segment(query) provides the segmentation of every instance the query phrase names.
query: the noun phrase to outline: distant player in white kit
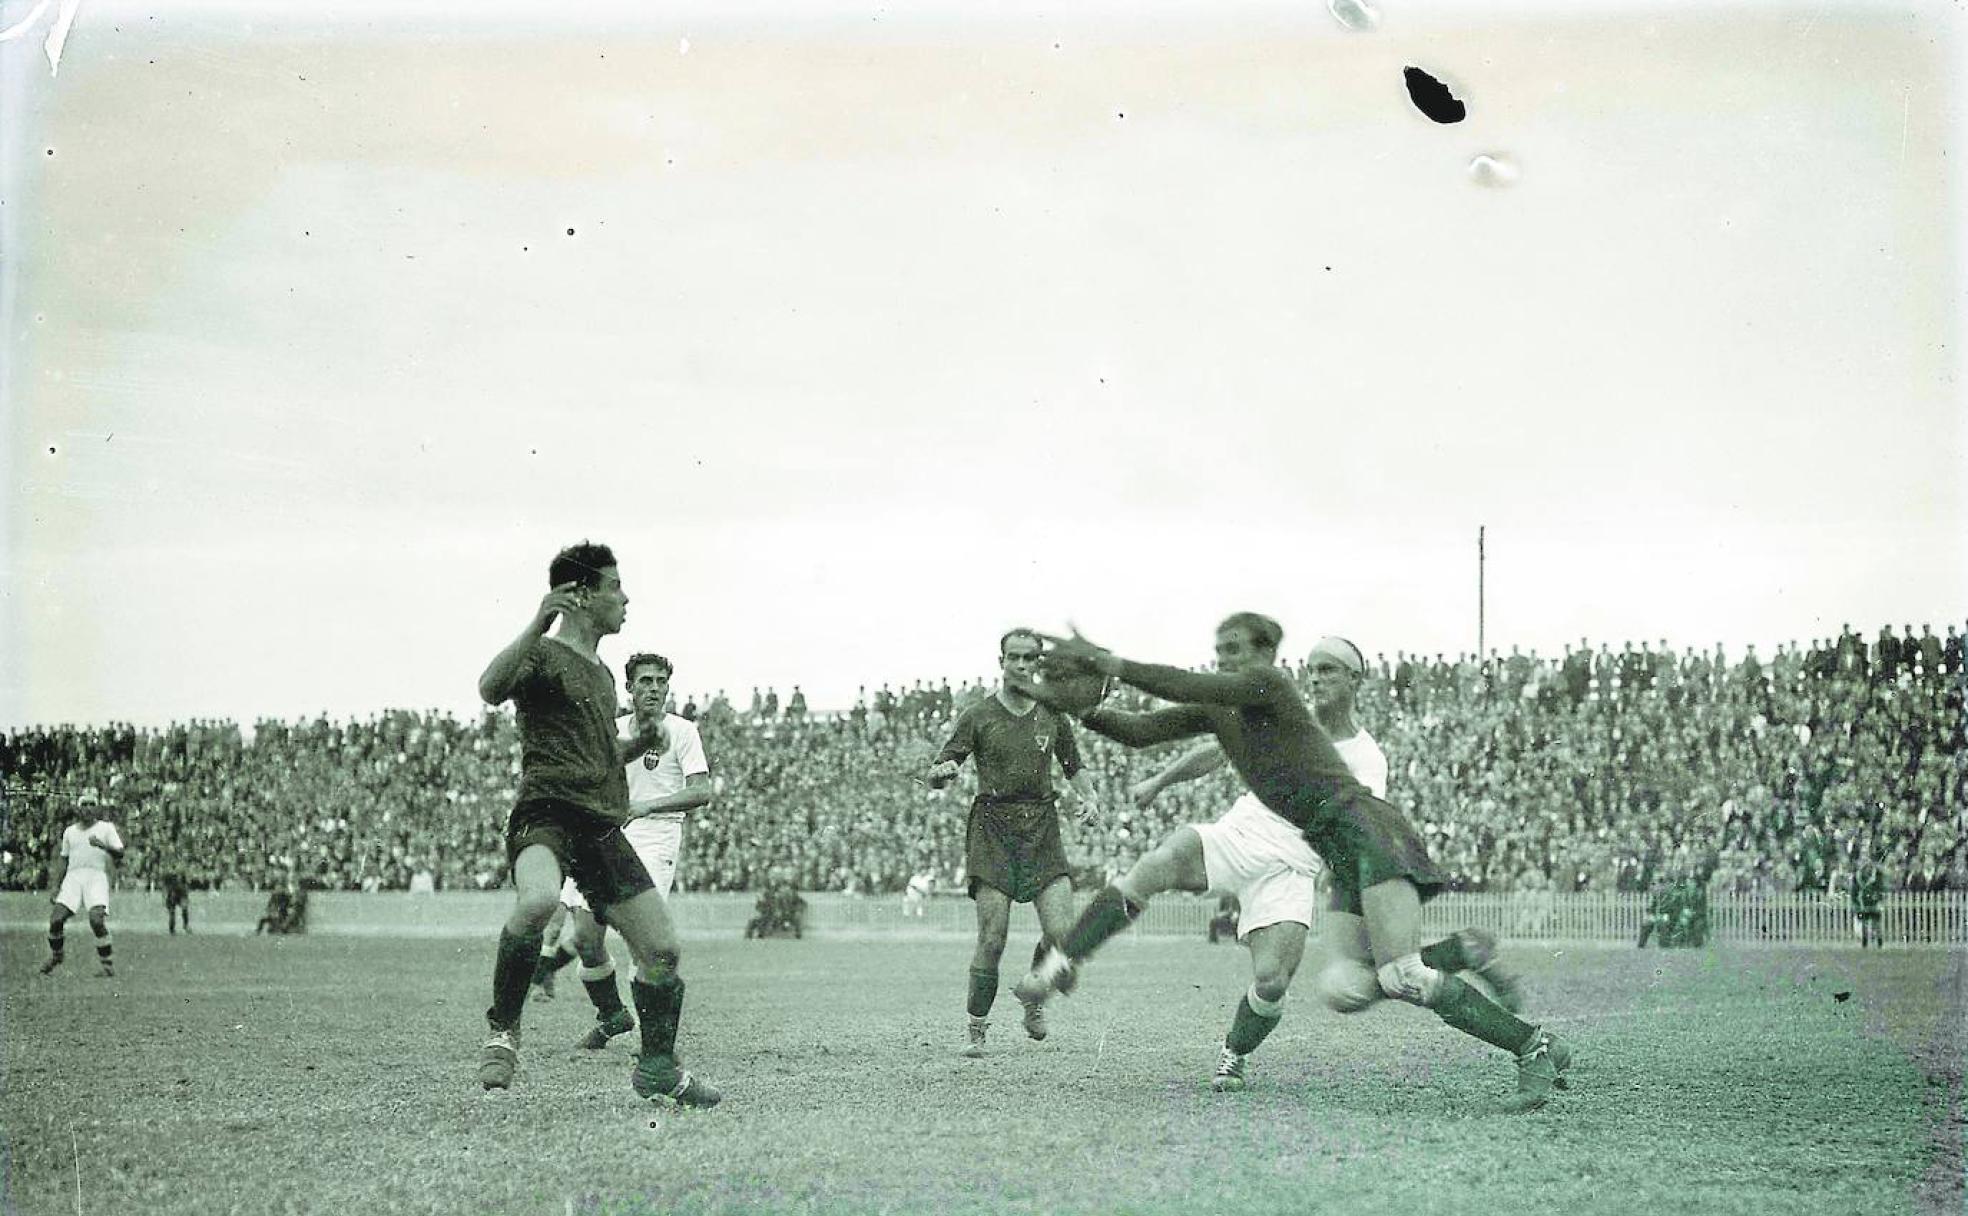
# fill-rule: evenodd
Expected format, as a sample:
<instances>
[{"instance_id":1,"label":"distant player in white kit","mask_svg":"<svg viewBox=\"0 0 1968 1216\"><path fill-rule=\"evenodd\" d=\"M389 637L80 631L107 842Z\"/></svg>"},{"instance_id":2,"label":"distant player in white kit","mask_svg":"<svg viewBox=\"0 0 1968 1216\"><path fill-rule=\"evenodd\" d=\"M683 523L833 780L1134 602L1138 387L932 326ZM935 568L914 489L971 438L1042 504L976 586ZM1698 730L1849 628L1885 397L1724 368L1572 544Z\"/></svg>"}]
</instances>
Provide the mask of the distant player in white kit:
<instances>
[{"instance_id":1,"label":"distant player in white kit","mask_svg":"<svg viewBox=\"0 0 1968 1216\"><path fill-rule=\"evenodd\" d=\"M101 977L113 977L112 942L107 922L110 863L121 859L126 849L112 821L100 815L102 808L95 792L86 790L76 801L72 823L65 828L59 843L51 890L52 907L48 933L50 955L40 970L45 976L64 961L65 923L76 912L86 911L95 939Z\"/></svg>"},{"instance_id":2,"label":"distant player in white kit","mask_svg":"<svg viewBox=\"0 0 1968 1216\"><path fill-rule=\"evenodd\" d=\"M687 815L710 805L713 795L708 762L695 722L666 710L674 669L669 659L656 653L637 653L624 665L628 691L638 717L662 716L665 736L662 745L630 761L626 767L631 819L622 829L660 894L667 900L672 890ZM581 961L580 978L597 1010L597 1023L579 1043L583 1049L600 1051L611 1039L635 1028L634 1018L625 1008L616 983L613 963L605 944L605 930L571 880L563 885L561 901L569 909L573 948Z\"/></svg>"}]
</instances>

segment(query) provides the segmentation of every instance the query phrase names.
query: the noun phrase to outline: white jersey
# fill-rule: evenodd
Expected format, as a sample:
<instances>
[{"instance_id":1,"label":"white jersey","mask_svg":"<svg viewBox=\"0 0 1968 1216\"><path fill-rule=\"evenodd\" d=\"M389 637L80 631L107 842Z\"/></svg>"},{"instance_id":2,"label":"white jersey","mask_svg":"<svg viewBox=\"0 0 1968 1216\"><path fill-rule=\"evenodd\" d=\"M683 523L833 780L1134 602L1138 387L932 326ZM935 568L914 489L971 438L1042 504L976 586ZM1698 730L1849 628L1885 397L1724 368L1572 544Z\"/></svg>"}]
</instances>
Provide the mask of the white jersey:
<instances>
[{"instance_id":1,"label":"white jersey","mask_svg":"<svg viewBox=\"0 0 1968 1216\"><path fill-rule=\"evenodd\" d=\"M60 843L61 856L66 857L69 871L90 870L108 873L111 853L91 842L89 838L95 836L105 839L119 853L125 846L112 822L105 820L98 820L86 828L72 823L65 828Z\"/></svg>"},{"instance_id":2,"label":"white jersey","mask_svg":"<svg viewBox=\"0 0 1968 1216\"><path fill-rule=\"evenodd\" d=\"M662 751L649 751L626 765L630 810L635 815L622 830L659 892L667 898L672 890L687 812L673 811L643 816L640 811L654 802L685 790L690 776L709 773L709 767L696 724L677 714L665 714L666 743ZM589 906L571 878L564 881L560 901L571 908L585 909Z\"/></svg>"},{"instance_id":3,"label":"white jersey","mask_svg":"<svg viewBox=\"0 0 1968 1216\"><path fill-rule=\"evenodd\" d=\"M665 714L666 745L661 752L651 751L630 762L626 769L631 813L637 813L652 803L683 791L691 775L709 775L709 766L696 724L678 714ZM664 812L653 818L683 821L685 812Z\"/></svg>"},{"instance_id":4,"label":"white jersey","mask_svg":"<svg viewBox=\"0 0 1968 1216\"><path fill-rule=\"evenodd\" d=\"M1258 929L1285 922L1310 925L1317 892L1317 877L1326 867L1299 829L1267 807L1253 793L1245 792L1217 822L1192 825L1202 844L1206 880L1211 890L1233 892L1239 900L1238 934L1240 941ZM1354 778L1378 799L1386 797L1388 765L1385 755L1371 736L1363 730L1334 745Z\"/></svg>"},{"instance_id":5,"label":"white jersey","mask_svg":"<svg viewBox=\"0 0 1968 1216\"><path fill-rule=\"evenodd\" d=\"M1334 740L1335 748L1353 776L1377 798L1385 800L1387 796L1389 765L1384 753L1377 743L1363 728L1344 741Z\"/></svg>"}]
</instances>

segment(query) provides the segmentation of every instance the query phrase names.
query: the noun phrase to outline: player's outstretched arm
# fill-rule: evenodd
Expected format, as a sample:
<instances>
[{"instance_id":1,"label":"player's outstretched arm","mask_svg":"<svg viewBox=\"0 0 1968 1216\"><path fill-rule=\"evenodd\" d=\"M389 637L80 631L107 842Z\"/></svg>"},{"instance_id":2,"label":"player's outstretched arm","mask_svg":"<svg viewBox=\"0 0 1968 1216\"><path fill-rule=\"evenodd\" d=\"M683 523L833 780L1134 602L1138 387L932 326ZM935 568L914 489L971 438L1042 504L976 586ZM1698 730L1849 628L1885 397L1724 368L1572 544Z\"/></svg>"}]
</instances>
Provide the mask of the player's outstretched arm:
<instances>
[{"instance_id":1,"label":"player's outstretched arm","mask_svg":"<svg viewBox=\"0 0 1968 1216\"><path fill-rule=\"evenodd\" d=\"M1262 704L1276 697L1283 678L1281 673L1198 673L1164 665L1133 662L1094 644L1075 632L1070 638L1041 635L1048 647L1047 654L1071 662L1078 662L1164 700L1192 704L1238 706Z\"/></svg>"},{"instance_id":2,"label":"player's outstretched arm","mask_svg":"<svg viewBox=\"0 0 1968 1216\"><path fill-rule=\"evenodd\" d=\"M554 618L577 604L577 584L569 582L555 587L542 600L534 616L516 638L496 655L480 677L478 687L482 699L489 705L501 704L511 696L533 647L546 632Z\"/></svg>"},{"instance_id":3,"label":"player's outstretched arm","mask_svg":"<svg viewBox=\"0 0 1968 1216\"><path fill-rule=\"evenodd\" d=\"M1131 748L1139 748L1213 732L1213 727L1206 711L1197 706L1180 705L1147 713L1131 713L1096 707L1081 715L1080 722L1095 732Z\"/></svg>"},{"instance_id":4,"label":"player's outstretched arm","mask_svg":"<svg viewBox=\"0 0 1968 1216\"><path fill-rule=\"evenodd\" d=\"M1162 699L1181 703L1235 706L1262 704L1271 699L1283 676L1258 673L1201 673L1164 665L1139 663L1117 658L1112 674L1124 683Z\"/></svg>"},{"instance_id":5,"label":"player's outstretched arm","mask_svg":"<svg viewBox=\"0 0 1968 1216\"><path fill-rule=\"evenodd\" d=\"M1145 808L1164 790L1170 786L1197 779L1222 768L1227 762L1227 758L1219 745L1213 741L1192 747L1158 773L1134 786L1132 792L1136 806Z\"/></svg>"},{"instance_id":6,"label":"player's outstretched arm","mask_svg":"<svg viewBox=\"0 0 1968 1216\"><path fill-rule=\"evenodd\" d=\"M693 773L687 775L685 788L673 794L657 798L631 801L631 813L637 817L658 814L693 811L709 806L713 799L712 783L708 774Z\"/></svg>"}]
</instances>

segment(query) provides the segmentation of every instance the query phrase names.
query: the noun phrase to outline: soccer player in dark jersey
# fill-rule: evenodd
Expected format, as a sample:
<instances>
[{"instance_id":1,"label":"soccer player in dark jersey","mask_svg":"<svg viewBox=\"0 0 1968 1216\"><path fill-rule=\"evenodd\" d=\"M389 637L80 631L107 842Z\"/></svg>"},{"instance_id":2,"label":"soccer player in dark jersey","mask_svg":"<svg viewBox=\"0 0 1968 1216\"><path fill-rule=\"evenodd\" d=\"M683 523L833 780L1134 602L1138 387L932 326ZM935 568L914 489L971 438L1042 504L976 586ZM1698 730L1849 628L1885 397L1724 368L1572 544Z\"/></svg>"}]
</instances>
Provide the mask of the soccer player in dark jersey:
<instances>
[{"instance_id":1,"label":"soccer player in dark jersey","mask_svg":"<svg viewBox=\"0 0 1968 1216\"><path fill-rule=\"evenodd\" d=\"M164 904L167 915L167 931L174 936L181 916L185 933L191 934L189 911L189 886L184 864L173 854L164 865L161 876Z\"/></svg>"},{"instance_id":2,"label":"soccer player in dark jersey","mask_svg":"<svg viewBox=\"0 0 1968 1216\"><path fill-rule=\"evenodd\" d=\"M1094 706L1079 713L1080 722L1096 732L1134 748L1205 734L1213 734L1239 776L1266 807L1298 827L1331 870L1335 906L1363 915L1381 988L1389 996L1431 1009L1448 1024L1518 1057L1518 1090L1505 1109L1522 1112L1544 1106L1571 1061L1571 1049L1549 1033L1518 1018L1454 973L1470 968L1460 933L1423 949L1420 945L1420 906L1445 884L1419 837L1398 810L1369 793L1351 774L1333 745L1317 727L1289 674L1275 665L1282 631L1270 617L1238 612L1219 625L1215 642L1218 672L1200 673L1128 661L1079 637L1049 639L1049 662L1087 667L1176 705L1146 714L1125 713ZM1147 898L1176 884L1152 866L1138 865L1118 882L1101 890L1058 946L1015 987L1020 1000L1041 1000L1074 987L1078 964L1139 916ZM1023 690L1043 701L1066 704L1043 684L1020 680Z\"/></svg>"},{"instance_id":3,"label":"soccer player in dark jersey","mask_svg":"<svg viewBox=\"0 0 1968 1216\"><path fill-rule=\"evenodd\" d=\"M519 786L505 837L517 898L500 938L479 1081L487 1089L510 1087L516 1066L521 1011L539 955L543 930L557 905L563 878L572 878L604 920L622 934L639 968L630 990L641 1022L642 1051L631 1081L638 1096L706 1107L721 1100L718 1091L680 1066L674 1050L685 986L678 973L679 942L665 902L620 828L630 815L624 765L663 740L663 715L636 714L627 740L615 735L617 695L613 674L597 655L598 640L621 630L628 603L613 553L604 545L583 542L559 552L548 569L549 592L518 637L495 657L480 678L479 692L487 704L514 702L522 749Z\"/></svg>"},{"instance_id":4,"label":"soccer player in dark jersey","mask_svg":"<svg viewBox=\"0 0 1968 1216\"><path fill-rule=\"evenodd\" d=\"M1079 797L1083 820L1097 813L1091 775L1082 768L1075 738L1067 720L1012 685L1032 675L1043 648L1039 634L1016 628L1000 637L1000 665L1006 679L994 695L978 700L960 715L926 776L932 789L953 782L965 757L974 757L979 787L969 815L966 848L967 885L977 912L977 940L969 971L965 1056L983 1056L989 1015L999 989L999 963L1006 944L1011 902L1031 902L1037 913L1043 935L1033 955L1034 965L1073 922L1072 889L1052 788L1051 767L1055 758ZM1042 1000L1025 1002L1024 1028L1034 1041L1047 1037Z\"/></svg>"}]
</instances>

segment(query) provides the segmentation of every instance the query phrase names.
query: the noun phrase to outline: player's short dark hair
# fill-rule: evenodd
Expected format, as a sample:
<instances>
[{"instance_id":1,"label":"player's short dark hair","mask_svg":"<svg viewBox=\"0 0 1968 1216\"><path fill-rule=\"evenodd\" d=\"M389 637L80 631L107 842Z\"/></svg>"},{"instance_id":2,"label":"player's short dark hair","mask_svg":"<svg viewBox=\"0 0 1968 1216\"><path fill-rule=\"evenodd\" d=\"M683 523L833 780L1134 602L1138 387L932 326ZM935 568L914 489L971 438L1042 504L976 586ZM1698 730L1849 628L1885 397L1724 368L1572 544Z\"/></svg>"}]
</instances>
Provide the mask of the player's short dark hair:
<instances>
[{"instance_id":1,"label":"player's short dark hair","mask_svg":"<svg viewBox=\"0 0 1968 1216\"><path fill-rule=\"evenodd\" d=\"M1033 628L1020 626L1007 630L1000 638L1000 658L1004 657L1008 643L1012 639L1016 637L1027 637L1040 644L1043 650L1043 639Z\"/></svg>"},{"instance_id":2,"label":"player's short dark hair","mask_svg":"<svg viewBox=\"0 0 1968 1216\"><path fill-rule=\"evenodd\" d=\"M549 566L548 581L549 587L557 587L570 582L589 590L597 589L600 585L602 571L617 566L617 561L609 546L584 540L561 550Z\"/></svg>"},{"instance_id":3,"label":"player's short dark hair","mask_svg":"<svg viewBox=\"0 0 1968 1216\"><path fill-rule=\"evenodd\" d=\"M659 668L666 677L674 675L674 667L671 661L663 655L651 652L638 652L630 657L625 664L624 673L627 680L633 683L638 668L645 666L654 666Z\"/></svg>"},{"instance_id":4,"label":"player's short dark hair","mask_svg":"<svg viewBox=\"0 0 1968 1216\"><path fill-rule=\"evenodd\" d=\"M1275 653L1281 644L1283 636L1282 626L1272 618L1254 612L1237 612L1225 618L1218 626L1218 632L1233 628L1242 628L1247 634L1254 646Z\"/></svg>"}]
</instances>

